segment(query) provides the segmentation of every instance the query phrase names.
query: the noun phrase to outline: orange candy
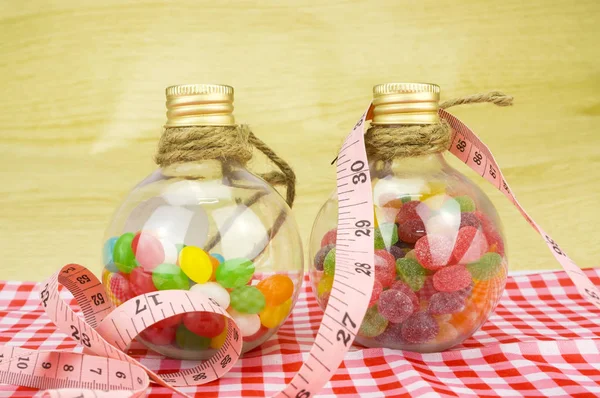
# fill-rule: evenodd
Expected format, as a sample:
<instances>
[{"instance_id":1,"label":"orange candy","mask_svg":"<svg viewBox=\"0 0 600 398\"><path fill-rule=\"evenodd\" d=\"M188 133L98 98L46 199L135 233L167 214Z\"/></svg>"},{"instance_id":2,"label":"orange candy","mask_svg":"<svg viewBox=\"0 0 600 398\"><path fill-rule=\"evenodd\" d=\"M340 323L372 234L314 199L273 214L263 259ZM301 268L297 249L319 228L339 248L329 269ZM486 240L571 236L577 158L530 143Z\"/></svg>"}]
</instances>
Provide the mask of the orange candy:
<instances>
[{"instance_id":1,"label":"orange candy","mask_svg":"<svg viewBox=\"0 0 600 398\"><path fill-rule=\"evenodd\" d=\"M292 281L287 275L277 274L269 277L259 282L256 287L262 292L265 297L267 307L268 306L278 306L282 304L292 296L294 289L294 285Z\"/></svg>"}]
</instances>

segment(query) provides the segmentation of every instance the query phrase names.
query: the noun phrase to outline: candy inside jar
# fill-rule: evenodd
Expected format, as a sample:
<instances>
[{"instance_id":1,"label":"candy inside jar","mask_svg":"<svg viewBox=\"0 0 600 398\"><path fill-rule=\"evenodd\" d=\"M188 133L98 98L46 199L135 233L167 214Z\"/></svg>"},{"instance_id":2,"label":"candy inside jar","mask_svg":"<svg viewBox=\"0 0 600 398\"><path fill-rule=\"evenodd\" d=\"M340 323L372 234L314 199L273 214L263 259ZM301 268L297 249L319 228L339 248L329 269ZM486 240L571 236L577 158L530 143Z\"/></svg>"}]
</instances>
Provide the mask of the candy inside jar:
<instances>
[{"instance_id":1,"label":"candy inside jar","mask_svg":"<svg viewBox=\"0 0 600 398\"><path fill-rule=\"evenodd\" d=\"M439 122L437 115L438 87L433 85L405 84L375 86L373 130L368 131L366 137L374 205L374 226L363 220L349 220L341 228L346 257L351 256L352 241L362 234L374 234L374 286L368 309L355 340L360 344L371 347L384 347L423 352L443 351L464 341L486 321L495 307L504 289L507 271L506 251L500 220L491 202L477 186L447 164L442 153L445 143L432 150L428 138L420 151L410 147L407 153L388 147L381 149L393 155L380 157L378 140L385 134L389 146L389 135L423 133L419 128ZM310 278L319 303L324 309L328 302L336 269L337 199L335 193L323 206L314 223L310 246L311 263ZM348 222L355 222L354 228L349 227ZM361 272L371 272L365 267Z\"/></svg>"},{"instance_id":2,"label":"candy inside jar","mask_svg":"<svg viewBox=\"0 0 600 398\"><path fill-rule=\"evenodd\" d=\"M215 105L232 110L233 88L226 86L190 85L167 88L168 121L165 133L197 135L200 128L201 139L210 141L210 134L228 138L216 158L202 151L192 160L193 153L166 148L162 140L157 159L179 157L179 162L159 161L161 168L137 185L129 194L116 213L107 231L103 252L104 261L103 282L108 296L116 306L141 294L167 290L185 290L201 292L213 303L227 310L240 329L243 339L243 353L253 349L271 337L288 317L297 298L303 274L303 258L300 237L288 204L271 185L245 169L243 159L225 156L228 149L238 154L239 140L249 137L233 124L233 115L213 114ZM227 323L223 315L200 311L168 317L138 334L137 340L156 351L170 357L184 359L205 359L213 355L226 339ZM190 109L194 110L194 124L189 125ZM184 116L178 116L178 106L185 108Z\"/></svg>"}]
</instances>

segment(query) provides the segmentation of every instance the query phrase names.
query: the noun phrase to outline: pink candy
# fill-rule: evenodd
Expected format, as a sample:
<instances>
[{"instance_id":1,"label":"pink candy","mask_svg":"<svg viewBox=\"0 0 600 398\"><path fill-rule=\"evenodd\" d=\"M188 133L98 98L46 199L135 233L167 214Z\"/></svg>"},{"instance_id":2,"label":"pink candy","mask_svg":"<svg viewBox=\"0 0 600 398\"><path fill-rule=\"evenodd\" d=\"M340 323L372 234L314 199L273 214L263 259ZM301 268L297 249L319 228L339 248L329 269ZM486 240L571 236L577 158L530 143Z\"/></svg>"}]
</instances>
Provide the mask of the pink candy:
<instances>
[{"instance_id":1,"label":"pink candy","mask_svg":"<svg viewBox=\"0 0 600 398\"><path fill-rule=\"evenodd\" d=\"M389 321L393 323L400 323L404 321L415 311L415 307L410 297L402 291L398 290L389 289L380 294L378 305L378 309L381 315Z\"/></svg>"},{"instance_id":2,"label":"pink candy","mask_svg":"<svg viewBox=\"0 0 600 398\"><path fill-rule=\"evenodd\" d=\"M464 297L463 297L457 292L438 292L431 296L428 306L428 312L434 315L449 314L460 312L464 309L465 303Z\"/></svg>"},{"instance_id":3,"label":"pink candy","mask_svg":"<svg viewBox=\"0 0 600 398\"><path fill-rule=\"evenodd\" d=\"M440 292L454 292L468 287L471 283L471 276L465 265L456 265L443 268L436 272L433 277L433 287Z\"/></svg>"},{"instance_id":4,"label":"pink candy","mask_svg":"<svg viewBox=\"0 0 600 398\"><path fill-rule=\"evenodd\" d=\"M151 234L140 232L134 238L132 242L132 249L135 255L138 264L148 271L151 271L159 265L163 263L165 259L165 253L161 242Z\"/></svg>"},{"instance_id":5,"label":"pink candy","mask_svg":"<svg viewBox=\"0 0 600 398\"><path fill-rule=\"evenodd\" d=\"M419 312L409 317L402 325L401 332L403 339L410 343L419 344L427 342L435 338L439 331L439 327L435 319L429 314L425 312Z\"/></svg>"},{"instance_id":6,"label":"pink candy","mask_svg":"<svg viewBox=\"0 0 600 398\"><path fill-rule=\"evenodd\" d=\"M336 245L336 241L337 229L335 228L326 233L323 237L321 241L321 247L323 247L329 245Z\"/></svg>"},{"instance_id":7,"label":"pink candy","mask_svg":"<svg viewBox=\"0 0 600 398\"><path fill-rule=\"evenodd\" d=\"M141 267L136 267L131 271L129 278L131 289L134 295L137 296L146 293L152 292L157 290L153 282L151 273L146 271Z\"/></svg>"},{"instance_id":8,"label":"pink candy","mask_svg":"<svg viewBox=\"0 0 600 398\"><path fill-rule=\"evenodd\" d=\"M375 304L378 300L383 290L382 283L378 281L380 280L375 279L374 283L371 297L369 303L369 307L370 307ZM326 298L329 298L329 294L328 297Z\"/></svg>"},{"instance_id":9,"label":"pink candy","mask_svg":"<svg viewBox=\"0 0 600 398\"><path fill-rule=\"evenodd\" d=\"M453 246L454 246L452 241L446 237L441 235L426 235L418 240L415 245L415 254L418 262L425 268L432 270L436 270L448 264L451 257Z\"/></svg>"},{"instance_id":10,"label":"pink candy","mask_svg":"<svg viewBox=\"0 0 600 398\"><path fill-rule=\"evenodd\" d=\"M459 229L455 245L452 254L455 261L461 264L467 264L478 260L488 251L488 242L483 232L479 229L469 226L467 226Z\"/></svg>"},{"instance_id":11,"label":"pink candy","mask_svg":"<svg viewBox=\"0 0 600 398\"><path fill-rule=\"evenodd\" d=\"M396 264L394 256L385 250L374 250L375 275L375 279L379 281L383 288L388 288L394 281L396 277Z\"/></svg>"},{"instance_id":12,"label":"pink candy","mask_svg":"<svg viewBox=\"0 0 600 398\"><path fill-rule=\"evenodd\" d=\"M405 283L401 281L397 281L389 288L391 289L400 291L407 295L411 300L415 309L419 307L419 299L413 290Z\"/></svg>"},{"instance_id":13,"label":"pink candy","mask_svg":"<svg viewBox=\"0 0 600 398\"><path fill-rule=\"evenodd\" d=\"M415 219L410 219L398 225L398 238L404 242L410 243L414 243L422 237L426 235L426 229L423 221L418 218L413 218Z\"/></svg>"}]
</instances>

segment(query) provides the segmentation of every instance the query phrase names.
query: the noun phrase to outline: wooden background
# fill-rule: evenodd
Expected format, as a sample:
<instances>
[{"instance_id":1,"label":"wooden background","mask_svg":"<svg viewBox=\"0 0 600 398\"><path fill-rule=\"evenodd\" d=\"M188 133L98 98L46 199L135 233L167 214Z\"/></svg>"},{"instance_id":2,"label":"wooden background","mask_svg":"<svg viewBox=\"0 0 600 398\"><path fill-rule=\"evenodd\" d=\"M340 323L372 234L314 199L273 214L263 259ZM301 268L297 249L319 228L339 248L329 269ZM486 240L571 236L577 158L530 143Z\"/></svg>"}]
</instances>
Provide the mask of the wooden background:
<instances>
[{"instance_id":1,"label":"wooden background","mask_svg":"<svg viewBox=\"0 0 600 398\"><path fill-rule=\"evenodd\" d=\"M600 1L567 1L376 1L144 1L6 1L0 1L0 279L41 280L65 262L80 262L100 271L102 235L113 211L129 189L153 170L152 156L164 119L164 89L167 85L196 82L228 83L236 87L236 119L252 124L254 131L291 163L298 175L298 197L295 212L306 244L315 214L334 186L334 168L329 165L341 140L367 105L373 84L392 81L422 81L439 83L443 98L496 89L515 95L516 105L510 109L479 105L453 110L490 145L520 201L581 266L599 266L600 136L598 132L600 79L598 42L600 38ZM500 194L480 180L504 219L512 270L558 268L541 240ZM461 166L466 175L479 178ZM264 159L255 164L264 168Z\"/></svg>"}]
</instances>

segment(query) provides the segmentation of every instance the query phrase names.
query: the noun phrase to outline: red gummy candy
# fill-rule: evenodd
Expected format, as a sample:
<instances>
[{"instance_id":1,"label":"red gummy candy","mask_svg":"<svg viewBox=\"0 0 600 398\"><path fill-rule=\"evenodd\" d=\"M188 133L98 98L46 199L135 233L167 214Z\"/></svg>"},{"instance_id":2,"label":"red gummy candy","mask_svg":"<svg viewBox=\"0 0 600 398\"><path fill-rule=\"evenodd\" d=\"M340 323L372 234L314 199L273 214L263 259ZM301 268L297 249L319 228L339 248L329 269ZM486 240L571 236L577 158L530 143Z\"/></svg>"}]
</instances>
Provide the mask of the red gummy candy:
<instances>
[{"instance_id":1,"label":"red gummy candy","mask_svg":"<svg viewBox=\"0 0 600 398\"><path fill-rule=\"evenodd\" d=\"M186 328L197 335L212 338L221 334L225 326L225 320L223 315L207 312L193 312L189 313L184 313L183 322Z\"/></svg>"},{"instance_id":2,"label":"red gummy candy","mask_svg":"<svg viewBox=\"0 0 600 398\"><path fill-rule=\"evenodd\" d=\"M453 246L453 242L447 237L440 235L426 235L416 242L414 251L418 262L425 268L432 270L436 270L448 264L451 257Z\"/></svg>"},{"instance_id":3,"label":"red gummy candy","mask_svg":"<svg viewBox=\"0 0 600 398\"><path fill-rule=\"evenodd\" d=\"M413 303L410 297L400 290L390 289L381 293L378 303L378 310L381 315L389 321L393 323L400 323L406 320L415 310Z\"/></svg>"},{"instance_id":4,"label":"red gummy candy","mask_svg":"<svg viewBox=\"0 0 600 398\"><path fill-rule=\"evenodd\" d=\"M150 343L157 345L166 345L170 344L175 340L176 334L176 327L170 327L166 328L162 327L158 327L158 323L147 328L140 333L140 337Z\"/></svg>"},{"instance_id":5,"label":"red gummy candy","mask_svg":"<svg viewBox=\"0 0 600 398\"><path fill-rule=\"evenodd\" d=\"M335 245L331 244L324 246L319 250L315 256L314 263L316 269L320 271L323 271L324 261L326 256L329 252L331 249L335 247Z\"/></svg>"},{"instance_id":6,"label":"red gummy candy","mask_svg":"<svg viewBox=\"0 0 600 398\"><path fill-rule=\"evenodd\" d=\"M394 281L396 277L396 264L394 256L390 253L385 250L381 249L374 251L375 279L379 281L383 288L388 288Z\"/></svg>"},{"instance_id":7,"label":"red gummy candy","mask_svg":"<svg viewBox=\"0 0 600 398\"><path fill-rule=\"evenodd\" d=\"M471 275L464 265L455 265L453 266L449 266L441 269L436 272L433 277L433 285L435 289L441 292L454 292L468 287L471 283Z\"/></svg>"},{"instance_id":8,"label":"red gummy candy","mask_svg":"<svg viewBox=\"0 0 600 398\"><path fill-rule=\"evenodd\" d=\"M398 224L398 236L400 240L410 243L414 243L422 237L426 235L426 229L423 221L419 218L413 218Z\"/></svg>"},{"instance_id":9,"label":"red gummy candy","mask_svg":"<svg viewBox=\"0 0 600 398\"><path fill-rule=\"evenodd\" d=\"M131 290L135 296L137 296L146 293L152 292L157 290L153 282L152 278L152 274L141 267L137 267L132 270L130 274L129 279Z\"/></svg>"},{"instance_id":10,"label":"red gummy candy","mask_svg":"<svg viewBox=\"0 0 600 398\"><path fill-rule=\"evenodd\" d=\"M457 313L462 311L465 306L465 302L464 298L457 292L439 292L433 295L432 295L428 305L428 311L430 314L437 315Z\"/></svg>"},{"instance_id":11,"label":"red gummy candy","mask_svg":"<svg viewBox=\"0 0 600 398\"><path fill-rule=\"evenodd\" d=\"M402 325L401 332L403 339L410 343L418 344L427 342L435 338L439 331L439 326L435 319L429 314L425 312L419 312L409 317Z\"/></svg>"},{"instance_id":12,"label":"red gummy candy","mask_svg":"<svg viewBox=\"0 0 600 398\"><path fill-rule=\"evenodd\" d=\"M326 233L323 237L321 241L321 247L323 247L329 245L336 245L336 241L337 229L335 228Z\"/></svg>"},{"instance_id":13,"label":"red gummy candy","mask_svg":"<svg viewBox=\"0 0 600 398\"><path fill-rule=\"evenodd\" d=\"M492 231L485 234L485 236L489 246L489 249L491 252L495 252L502 256L505 256L505 251L503 239L497 231Z\"/></svg>"},{"instance_id":14,"label":"red gummy candy","mask_svg":"<svg viewBox=\"0 0 600 398\"><path fill-rule=\"evenodd\" d=\"M461 215L460 228L468 226L478 228L482 226L482 223L478 217L472 212L463 212L465 213L461 213Z\"/></svg>"},{"instance_id":15,"label":"red gummy candy","mask_svg":"<svg viewBox=\"0 0 600 398\"><path fill-rule=\"evenodd\" d=\"M380 343L381 346L390 348L402 344L406 344L406 342L402 336L401 329L402 331L402 324L396 324L390 322L384 332L379 335L374 337L374 340Z\"/></svg>"},{"instance_id":16,"label":"red gummy candy","mask_svg":"<svg viewBox=\"0 0 600 398\"><path fill-rule=\"evenodd\" d=\"M402 205L396 217L396 223L401 224L413 219L425 219L429 216L430 210L427 205L422 202L418 201L411 201Z\"/></svg>"},{"instance_id":17,"label":"red gummy candy","mask_svg":"<svg viewBox=\"0 0 600 398\"><path fill-rule=\"evenodd\" d=\"M137 261L139 265L149 271L151 271L159 265L163 263L165 259L165 253L161 242L154 236L146 232L139 232L134 238L131 245Z\"/></svg>"},{"instance_id":18,"label":"red gummy candy","mask_svg":"<svg viewBox=\"0 0 600 398\"><path fill-rule=\"evenodd\" d=\"M378 300L383 290L382 284L379 280L375 279L374 283L371 297L368 306L370 307L375 304ZM329 297L330 296L326 297L329 298Z\"/></svg>"},{"instance_id":19,"label":"red gummy candy","mask_svg":"<svg viewBox=\"0 0 600 398\"><path fill-rule=\"evenodd\" d=\"M455 245L452 255L455 261L462 264L472 263L480 259L488 250L488 242L483 232L479 229L469 226L467 226L459 229Z\"/></svg>"},{"instance_id":20,"label":"red gummy candy","mask_svg":"<svg viewBox=\"0 0 600 398\"><path fill-rule=\"evenodd\" d=\"M415 293L407 284L402 281L397 281L389 288L391 289L400 291L407 295L411 300L415 309L419 308L419 299Z\"/></svg>"},{"instance_id":21,"label":"red gummy candy","mask_svg":"<svg viewBox=\"0 0 600 398\"><path fill-rule=\"evenodd\" d=\"M432 277L428 277L425 281L423 287L418 291L420 300L425 301L430 300L431 296L438 292L435 288L433 284L433 279Z\"/></svg>"}]
</instances>

